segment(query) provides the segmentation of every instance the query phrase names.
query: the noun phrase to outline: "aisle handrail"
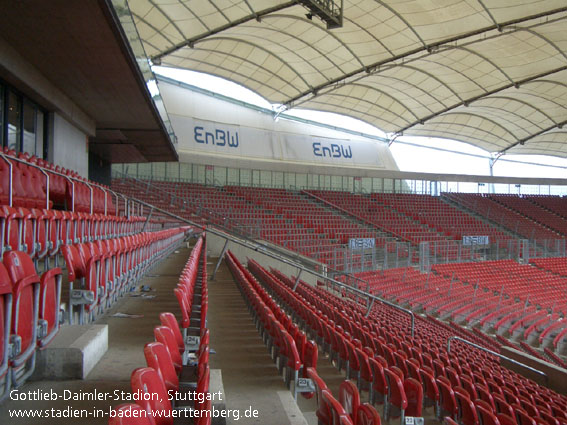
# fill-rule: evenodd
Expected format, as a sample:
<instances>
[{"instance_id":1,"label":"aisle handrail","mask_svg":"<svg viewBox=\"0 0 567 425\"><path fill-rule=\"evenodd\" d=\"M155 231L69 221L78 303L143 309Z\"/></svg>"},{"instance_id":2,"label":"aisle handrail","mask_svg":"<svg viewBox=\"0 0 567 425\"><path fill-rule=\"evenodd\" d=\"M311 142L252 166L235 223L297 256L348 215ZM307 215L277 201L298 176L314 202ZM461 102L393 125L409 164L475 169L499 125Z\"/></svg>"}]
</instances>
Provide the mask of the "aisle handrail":
<instances>
[{"instance_id":1,"label":"aisle handrail","mask_svg":"<svg viewBox=\"0 0 567 425\"><path fill-rule=\"evenodd\" d=\"M451 341L456 340L464 343L474 347L480 350L491 354L507 361L525 368L537 374L543 376L547 381L547 374L544 372L527 365L511 358L479 345L460 337L456 336L450 336L447 340L447 352L450 353L451 351Z\"/></svg>"}]
</instances>

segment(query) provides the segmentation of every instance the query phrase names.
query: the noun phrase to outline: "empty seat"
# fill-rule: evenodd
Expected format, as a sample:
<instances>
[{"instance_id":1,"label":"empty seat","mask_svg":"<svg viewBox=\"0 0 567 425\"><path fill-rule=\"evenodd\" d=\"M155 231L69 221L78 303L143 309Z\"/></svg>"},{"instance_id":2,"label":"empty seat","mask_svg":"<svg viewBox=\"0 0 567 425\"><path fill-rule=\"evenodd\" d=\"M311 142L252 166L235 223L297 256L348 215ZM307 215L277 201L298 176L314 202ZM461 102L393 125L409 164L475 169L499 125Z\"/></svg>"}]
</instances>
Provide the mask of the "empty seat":
<instances>
[{"instance_id":1,"label":"empty seat","mask_svg":"<svg viewBox=\"0 0 567 425\"><path fill-rule=\"evenodd\" d=\"M357 413L357 421L354 425L381 425L381 419L379 414L375 408L371 404L365 403L359 406Z\"/></svg>"},{"instance_id":2,"label":"empty seat","mask_svg":"<svg viewBox=\"0 0 567 425\"><path fill-rule=\"evenodd\" d=\"M147 367L135 369L132 373L131 378L131 388L134 393L145 394L151 394L151 397L143 397L138 403L150 416L153 412L160 412L160 414L156 414L154 418L156 425L173 425L173 418L171 414L172 407L165 385L156 371L152 368Z\"/></svg>"},{"instance_id":3,"label":"empty seat","mask_svg":"<svg viewBox=\"0 0 567 425\"><path fill-rule=\"evenodd\" d=\"M340 384L339 389L339 401L342 406L344 410L352 419L353 423L357 424L357 416L358 410L360 403L360 395L357 387L352 381L346 380Z\"/></svg>"},{"instance_id":4,"label":"empty seat","mask_svg":"<svg viewBox=\"0 0 567 425\"><path fill-rule=\"evenodd\" d=\"M8 395L11 384L11 373L9 369L9 352L10 336L12 312L12 284L10 278L6 269L2 263L0 263L0 402Z\"/></svg>"},{"instance_id":5,"label":"empty seat","mask_svg":"<svg viewBox=\"0 0 567 425\"><path fill-rule=\"evenodd\" d=\"M12 371L12 381L15 386L21 385L34 371L37 342L39 313L40 280L35 271L34 265L28 254L18 251L9 251L4 254L3 260L11 280L13 297L11 327L11 339L13 346L13 351L10 363Z\"/></svg>"}]
</instances>

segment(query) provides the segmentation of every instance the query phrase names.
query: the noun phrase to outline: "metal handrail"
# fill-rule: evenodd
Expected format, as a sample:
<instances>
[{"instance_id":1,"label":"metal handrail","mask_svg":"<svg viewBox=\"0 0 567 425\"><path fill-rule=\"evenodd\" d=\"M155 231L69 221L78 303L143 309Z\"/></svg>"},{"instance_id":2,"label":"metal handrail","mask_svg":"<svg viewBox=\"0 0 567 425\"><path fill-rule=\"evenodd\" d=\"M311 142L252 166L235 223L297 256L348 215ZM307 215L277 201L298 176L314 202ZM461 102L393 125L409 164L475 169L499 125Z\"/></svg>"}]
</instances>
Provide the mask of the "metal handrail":
<instances>
[{"instance_id":1,"label":"metal handrail","mask_svg":"<svg viewBox=\"0 0 567 425\"><path fill-rule=\"evenodd\" d=\"M154 188L154 190L159 192L160 196L164 197L168 196L171 201L176 203L180 206L185 207L187 204L187 200L183 200L183 203L180 203L180 197L171 192L160 189ZM201 209L199 210L204 211L215 219L222 221L227 218L219 214L215 211L211 209L203 207L195 202L189 202L190 205L196 209ZM120 174L122 179L128 179L136 182L141 185L144 185L146 189L153 188L151 181L145 182L135 177L129 176L121 172L115 171L115 174ZM234 219L230 219L231 223L233 223L238 227L242 229L247 227Z\"/></svg>"},{"instance_id":2,"label":"metal handrail","mask_svg":"<svg viewBox=\"0 0 567 425\"><path fill-rule=\"evenodd\" d=\"M474 347L480 350L491 354L515 364L525 368L537 374L542 376L547 379L547 374L544 372L539 370L520 362L513 359L491 350L476 344L472 342L457 336L450 336L447 341L447 352L450 353L451 347L451 341L457 340Z\"/></svg>"},{"instance_id":3,"label":"metal handrail","mask_svg":"<svg viewBox=\"0 0 567 425\"><path fill-rule=\"evenodd\" d=\"M6 161L10 167L10 190L9 194L10 206L12 206L13 190L13 165L12 160L40 170L43 174L50 173L54 175L58 175L66 179L71 182L73 187L72 200L72 211L74 211L74 181L85 184L91 188L91 208L93 207L92 192L92 186L97 187L105 192L110 192L118 198L118 194L110 188L106 188L95 182L82 180L75 177L64 174L54 170L48 169L19 158L0 152L0 157ZM48 177L47 189L49 190L49 179ZM46 195L49 201L49 191ZM116 214L118 214L118 205Z\"/></svg>"}]
</instances>

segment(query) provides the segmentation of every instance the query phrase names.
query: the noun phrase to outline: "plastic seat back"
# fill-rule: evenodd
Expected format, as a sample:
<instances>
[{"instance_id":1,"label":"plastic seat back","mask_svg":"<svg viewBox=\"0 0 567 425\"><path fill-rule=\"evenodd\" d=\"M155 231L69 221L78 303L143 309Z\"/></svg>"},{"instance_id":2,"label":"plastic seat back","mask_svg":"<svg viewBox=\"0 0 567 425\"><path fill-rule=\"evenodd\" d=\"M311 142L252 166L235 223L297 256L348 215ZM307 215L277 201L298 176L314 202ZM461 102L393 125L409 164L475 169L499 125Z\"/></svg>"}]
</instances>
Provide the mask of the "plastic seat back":
<instances>
[{"instance_id":1,"label":"plastic seat back","mask_svg":"<svg viewBox=\"0 0 567 425\"><path fill-rule=\"evenodd\" d=\"M156 425L173 425L173 417L171 413L172 408L164 382L161 379L157 371L148 367L135 369L132 373L131 378L131 386L132 392L142 395L138 403L150 416L153 412L160 411L161 415L154 417Z\"/></svg>"},{"instance_id":2,"label":"plastic seat back","mask_svg":"<svg viewBox=\"0 0 567 425\"><path fill-rule=\"evenodd\" d=\"M146 344L144 347L144 355L148 366L156 370L162 379L168 391L170 390L177 391L179 388L179 379L167 348L161 342L152 342Z\"/></svg>"},{"instance_id":3,"label":"plastic seat back","mask_svg":"<svg viewBox=\"0 0 567 425\"><path fill-rule=\"evenodd\" d=\"M500 425L500 422L495 414L491 411L485 407L477 404L476 407L479 418L482 425Z\"/></svg>"},{"instance_id":4,"label":"plastic seat back","mask_svg":"<svg viewBox=\"0 0 567 425\"><path fill-rule=\"evenodd\" d=\"M352 381L346 380L340 384L339 391L339 401L342 406L344 410L351 418L354 424L357 420L358 408L360 404L360 395L357 387Z\"/></svg>"},{"instance_id":5,"label":"plastic seat back","mask_svg":"<svg viewBox=\"0 0 567 425\"><path fill-rule=\"evenodd\" d=\"M406 395L404 390L403 379L400 375L401 371L397 372L394 368L386 368L385 371L386 380L388 385L388 404L395 406L403 412L407 409L408 403Z\"/></svg>"},{"instance_id":6,"label":"plastic seat back","mask_svg":"<svg viewBox=\"0 0 567 425\"><path fill-rule=\"evenodd\" d=\"M478 417L475 405L469 397L468 393L463 389L457 386L454 390L455 397L457 402L458 410L457 419L464 425L479 425Z\"/></svg>"},{"instance_id":7,"label":"plastic seat back","mask_svg":"<svg viewBox=\"0 0 567 425\"><path fill-rule=\"evenodd\" d=\"M341 425L341 417L345 416L350 418L348 414L345 411L342 405L336 400L328 389L324 389L326 390L322 390L322 397L325 404L327 405L331 415L329 425Z\"/></svg>"},{"instance_id":8,"label":"plastic seat back","mask_svg":"<svg viewBox=\"0 0 567 425\"><path fill-rule=\"evenodd\" d=\"M374 358L369 358L369 363L372 371L373 379L372 385L374 390L384 396L387 394L387 385L384 368L383 364Z\"/></svg>"},{"instance_id":9,"label":"plastic seat back","mask_svg":"<svg viewBox=\"0 0 567 425\"><path fill-rule=\"evenodd\" d=\"M13 305L12 308L12 334L18 336L20 340L21 346L19 353L12 361L13 368L21 367L29 358L33 356L36 346L39 311L39 298L40 280L36 273L34 264L31 259L26 253L18 251L9 251L4 254L4 264L12 282Z\"/></svg>"},{"instance_id":10,"label":"plastic seat back","mask_svg":"<svg viewBox=\"0 0 567 425\"><path fill-rule=\"evenodd\" d=\"M453 418L457 416L458 408L456 402L455 395L452 389L448 383L440 379L436 379L436 383L439 389L440 399L440 405L442 409L446 412Z\"/></svg>"},{"instance_id":11,"label":"plastic seat back","mask_svg":"<svg viewBox=\"0 0 567 425\"><path fill-rule=\"evenodd\" d=\"M408 405L406 411L406 415L416 417L422 417L423 397L423 388L420 382L413 378L407 378L404 382L404 391L407 399Z\"/></svg>"},{"instance_id":12,"label":"plastic seat back","mask_svg":"<svg viewBox=\"0 0 567 425\"><path fill-rule=\"evenodd\" d=\"M180 353L183 353L185 350L185 342L178 323L176 318L174 314L169 312L163 312L159 314L160 323L164 326L169 327L172 331L174 335L177 342Z\"/></svg>"},{"instance_id":13,"label":"plastic seat back","mask_svg":"<svg viewBox=\"0 0 567 425\"><path fill-rule=\"evenodd\" d=\"M43 273L40 279L39 319L45 321L46 330L46 334L41 337L38 342L41 349L48 345L60 329L60 324L59 315L61 300L62 270L59 267L50 269Z\"/></svg>"},{"instance_id":14,"label":"plastic seat back","mask_svg":"<svg viewBox=\"0 0 567 425\"><path fill-rule=\"evenodd\" d=\"M154 336L157 342L161 342L167 349L175 368L178 375L182 368L182 358L179 352L178 346L173 332L169 327L165 326L159 326L154 328Z\"/></svg>"},{"instance_id":15,"label":"plastic seat back","mask_svg":"<svg viewBox=\"0 0 567 425\"><path fill-rule=\"evenodd\" d=\"M319 376L314 368L307 368L307 374L308 378L312 380L316 389L317 399L317 407L316 415L319 421L323 424L329 424L330 418L330 413L326 403L324 402L322 394L323 390L327 390L327 387L325 383Z\"/></svg>"},{"instance_id":16,"label":"plastic seat back","mask_svg":"<svg viewBox=\"0 0 567 425\"><path fill-rule=\"evenodd\" d=\"M122 404L113 409L112 416L109 418L108 425L157 425L154 419L144 408L137 404Z\"/></svg>"},{"instance_id":17,"label":"plastic seat back","mask_svg":"<svg viewBox=\"0 0 567 425\"><path fill-rule=\"evenodd\" d=\"M357 413L357 421L354 425L381 425L381 419L379 414L375 408L371 404L365 403L359 406Z\"/></svg>"}]
</instances>

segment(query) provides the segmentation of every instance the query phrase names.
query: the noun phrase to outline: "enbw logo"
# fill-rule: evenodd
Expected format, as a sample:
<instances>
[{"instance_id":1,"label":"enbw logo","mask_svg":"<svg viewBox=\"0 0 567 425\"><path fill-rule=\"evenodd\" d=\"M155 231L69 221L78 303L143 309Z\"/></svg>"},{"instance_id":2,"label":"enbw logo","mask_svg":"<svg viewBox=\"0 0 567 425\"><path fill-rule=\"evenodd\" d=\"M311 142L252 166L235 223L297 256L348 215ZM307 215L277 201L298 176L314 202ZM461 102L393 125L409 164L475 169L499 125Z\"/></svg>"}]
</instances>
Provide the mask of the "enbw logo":
<instances>
[{"instance_id":1,"label":"enbw logo","mask_svg":"<svg viewBox=\"0 0 567 425\"><path fill-rule=\"evenodd\" d=\"M350 145L345 146L337 144L331 143L330 146L324 146L319 142L312 143L313 151L313 155L321 157L326 157L328 156L334 158L352 158L352 150Z\"/></svg>"},{"instance_id":2,"label":"enbw logo","mask_svg":"<svg viewBox=\"0 0 567 425\"><path fill-rule=\"evenodd\" d=\"M206 132L202 126L194 126L194 140L198 143L203 144L207 144L211 143L212 145L223 146L227 145L234 148L238 147L239 143L238 132L235 132L235 135L231 135L230 131L226 130L226 131L218 129L213 133L211 132Z\"/></svg>"}]
</instances>

